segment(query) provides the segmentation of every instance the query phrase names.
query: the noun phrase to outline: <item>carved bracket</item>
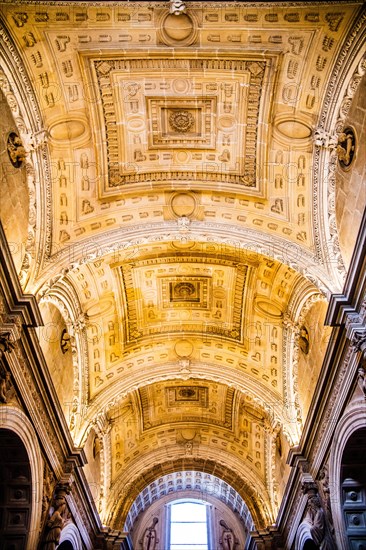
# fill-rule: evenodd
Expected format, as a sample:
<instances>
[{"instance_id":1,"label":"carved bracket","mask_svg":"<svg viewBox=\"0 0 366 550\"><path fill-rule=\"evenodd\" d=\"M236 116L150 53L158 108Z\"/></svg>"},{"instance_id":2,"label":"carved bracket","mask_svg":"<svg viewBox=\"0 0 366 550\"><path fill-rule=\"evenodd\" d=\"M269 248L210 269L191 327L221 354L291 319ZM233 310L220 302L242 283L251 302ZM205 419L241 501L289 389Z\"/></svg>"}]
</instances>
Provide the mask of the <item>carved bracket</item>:
<instances>
[{"instance_id":1,"label":"carved bracket","mask_svg":"<svg viewBox=\"0 0 366 550\"><path fill-rule=\"evenodd\" d=\"M10 353L15 347L15 344L13 340L12 335L10 331L5 331L7 332L1 332L0 335L0 357L2 357L6 352Z\"/></svg>"},{"instance_id":2,"label":"carved bracket","mask_svg":"<svg viewBox=\"0 0 366 550\"><path fill-rule=\"evenodd\" d=\"M366 372L364 368L362 367L361 366L358 370L358 379L359 385L364 395L365 400L366 398Z\"/></svg>"},{"instance_id":3,"label":"carved bracket","mask_svg":"<svg viewBox=\"0 0 366 550\"><path fill-rule=\"evenodd\" d=\"M185 3L181 0L170 0L170 14L172 14L178 16L182 14L186 13L186 8Z\"/></svg>"}]
</instances>

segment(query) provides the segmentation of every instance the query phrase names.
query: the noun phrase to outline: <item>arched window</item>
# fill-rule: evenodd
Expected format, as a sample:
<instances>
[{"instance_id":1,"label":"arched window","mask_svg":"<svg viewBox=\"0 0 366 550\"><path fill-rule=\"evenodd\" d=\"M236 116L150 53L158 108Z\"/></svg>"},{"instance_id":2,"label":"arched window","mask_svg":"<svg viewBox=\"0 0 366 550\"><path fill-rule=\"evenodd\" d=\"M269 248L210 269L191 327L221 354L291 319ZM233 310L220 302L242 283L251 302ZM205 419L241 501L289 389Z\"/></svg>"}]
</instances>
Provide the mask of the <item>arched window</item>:
<instances>
[{"instance_id":1,"label":"arched window","mask_svg":"<svg viewBox=\"0 0 366 550\"><path fill-rule=\"evenodd\" d=\"M169 538L167 546L169 550L211 550L209 523L209 505L195 500L178 500L170 504L168 511L169 523L168 536Z\"/></svg>"}]
</instances>

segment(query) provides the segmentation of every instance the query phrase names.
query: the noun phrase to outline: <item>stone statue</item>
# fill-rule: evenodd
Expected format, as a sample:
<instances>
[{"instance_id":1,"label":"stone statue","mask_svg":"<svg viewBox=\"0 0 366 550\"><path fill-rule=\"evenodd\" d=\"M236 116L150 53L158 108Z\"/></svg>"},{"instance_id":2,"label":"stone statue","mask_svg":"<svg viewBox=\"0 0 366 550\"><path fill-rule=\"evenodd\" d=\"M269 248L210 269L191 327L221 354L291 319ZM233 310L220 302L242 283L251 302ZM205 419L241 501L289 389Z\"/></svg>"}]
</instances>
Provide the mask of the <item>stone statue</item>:
<instances>
[{"instance_id":1,"label":"stone statue","mask_svg":"<svg viewBox=\"0 0 366 550\"><path fill-rule=\"evenodd\" d=\"M352 131L348 130L339 134L338 143L336 150L339 161L346 167L350 165L352 161L354 153L355 146L354 144L355 140L354 135Z\"/></svg>"},{"instance_id":2,"label":"stone statue","mask_svg":"<svg viewBox=\"0 0 366 550\"><path fill-rule=\"evenodd\" d=\"M56 490L52 515L46 523L46 529L43 546L43 550L55 550L59 542L61 532L68 515L68 511L66 499L66 495L69 491L69 488L64 486L59 486Z\"/></svg>"},{"instance_id":3,"label":"stone statue","mask_svg":"<svg viewBox=\"0 0 366 550\"><path fill-rule=\"evenodd\" d=\"M52 496L54 480L54 476L53 473L45 463L44 470L43 487L42 506L41 523L41 527L43 527L44 522L49 506Z\"/></svg>"},{"instance_id":4,"label":"stone statue","mask_svg":"<svg viewBox=\"0 0 366 550\"><path fill-rule=\"evenodd\" d=\"M26 153L24 147L20 138L15 132L11 132L8 137L7 144L7 150L9 158L12 164L16 168L20 168L26 157Z\"/></svg>"},{"instance_id":5,"label":"stone statue","mask_svg":"<svg viewBox=\"0 0 366 550\"><path fill-rule=\"evenodd\" d=\"M308 500L308 507L306 515L303 522L308 524L310 528L310 532L312 539L316 544L320 546L324 538L324 526L325 528L324 512L319 499L318 495L311 495Z\"/></svg>"},{"instance_id":6,"label":"stone statue","mask_svg":"<svg viewBox=\"0 0 366 550\"><path fill-rule=\"evenodd\" d=\"M11 376L10 374L0 362L0 403L7 403L7 397L8 383L10 380Z\"/></svg>"},{"instance_id":7,"label":"stone statue","mask_svg":"<svg viewBox=\"0 0 366 550\"><path fill-rule=\"evenodd\" d=\"M306 541L312 541L320 550L334 550L334 545L326 524L325 512L320 499L315 488L307 490L305 489L308 495L307 507L305 516L303 520L300 524L297 531L295 547L296 550L302 548Z\"/></svg>"}]
</instances>

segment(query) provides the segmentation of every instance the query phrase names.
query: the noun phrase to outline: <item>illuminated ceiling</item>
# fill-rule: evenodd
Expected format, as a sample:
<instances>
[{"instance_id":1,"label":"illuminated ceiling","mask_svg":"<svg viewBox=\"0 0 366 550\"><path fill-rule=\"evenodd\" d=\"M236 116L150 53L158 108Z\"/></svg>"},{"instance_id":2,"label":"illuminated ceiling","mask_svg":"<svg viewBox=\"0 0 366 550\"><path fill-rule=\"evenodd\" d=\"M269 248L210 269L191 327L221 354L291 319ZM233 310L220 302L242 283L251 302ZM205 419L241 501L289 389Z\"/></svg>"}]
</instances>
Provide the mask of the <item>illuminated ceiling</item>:
<instances>
[{"instance_id":1,"label":"illuminated ceiling","mask_svg":"<svg viewBox=\"0 0 366 550\"><path fill-rule=\"evenodd\" d=\"M318 328L311 325L331 292L340 291L345 271L327 219L332 213L326 187L315 175L314 134L337 56L362 4L356 3L299 5L187 2L187 14L169 15L169 2L70 3L6 4L1 8L13 41L21 53L39 106L40 128L34 136L21 136L34 151L46 141L49 155L38 161L51 170L36 190L38 232L32 261L21 277L25 291L37 293L46 319L52 305L59 309L71 338L70 362L72 387L65 413L76 445L83 445L92 429L105 440L101 494L95 499L103 520L121 529L129 508L118 496L126 482L136 484L127 501L131 504L141 490L161 476L188 470L206 472L230 483L247 504L257 527L274 522L282 495L281 480L274 482L276 465L285 462L284 450L297 443L306 417L297 370L299 358L306 363L306 343Z\"/></svg>"}]
</instances>

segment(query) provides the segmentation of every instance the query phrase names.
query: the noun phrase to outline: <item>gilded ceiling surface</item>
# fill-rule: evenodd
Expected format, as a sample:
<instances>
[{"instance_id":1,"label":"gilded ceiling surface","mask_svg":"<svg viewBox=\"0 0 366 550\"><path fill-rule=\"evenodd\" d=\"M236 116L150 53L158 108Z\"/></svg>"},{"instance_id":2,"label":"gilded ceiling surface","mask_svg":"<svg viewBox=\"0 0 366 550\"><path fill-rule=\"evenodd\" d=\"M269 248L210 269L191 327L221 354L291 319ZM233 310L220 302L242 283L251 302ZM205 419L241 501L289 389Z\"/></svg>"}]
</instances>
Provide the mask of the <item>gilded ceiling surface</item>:
<instances>
[{"instance_id":1,"label":"gilded ceiling surface","mask_svg":"<svg viewBox=\"0 0 366 550\"><path fill-rule=\"evenodd\" d=\"M103 449L96 502L102 521L121 529L139 493L162 477L183 472L204 472L230 484L246 505L257 528L275 522L287 476L286 451L298 442L306 417L300 392L313 392L317 376L303 380L297 366L305 363L319 333L322 341L316 344L321 362L328 334L321 325L329 292L339 292L346 272L328 221L334 207L325 181L315 175L315 134L334 68L347 36L357 21L362 2L310 2L287 7L280 3L187 2L185 13L170 13L170 2L83 2L23 3L3 3L0 10L9 34L6 47L20 50L41 123L36 134L22 133L23 144L33 153L35 173L41 165L42 179L35 191L37 228L31 261L21 277L25 291L38 294L46 325L52 320L51 307L59 308L70 337L70 345L59 362L71 372L63 391L63 408L76 446L84 446L93 433ZM6 65L1 72L4 95L12 93L12 74ZM138 515L135 504L128 521ZM19 113L14 93L14 117Z\"/></svg>"}]
</instances>

